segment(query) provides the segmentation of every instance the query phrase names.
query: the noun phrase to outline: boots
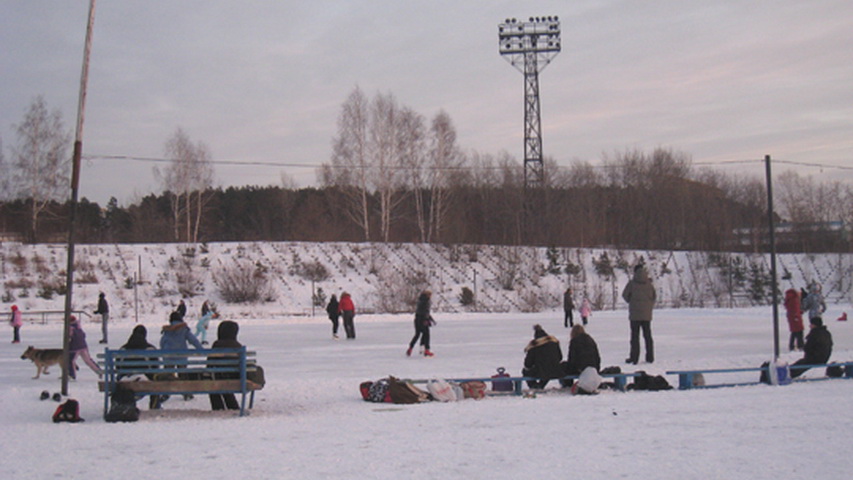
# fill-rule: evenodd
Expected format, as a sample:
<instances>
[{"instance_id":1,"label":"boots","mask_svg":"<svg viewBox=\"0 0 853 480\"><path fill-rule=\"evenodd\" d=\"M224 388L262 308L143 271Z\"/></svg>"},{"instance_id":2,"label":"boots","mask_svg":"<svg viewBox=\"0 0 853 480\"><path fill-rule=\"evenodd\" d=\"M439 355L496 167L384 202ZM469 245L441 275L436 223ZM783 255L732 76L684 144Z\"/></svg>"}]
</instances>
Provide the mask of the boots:
<instances>
[{"instance_id":1,"label":"boots","mask_svg":"<svg viewBox=\"0 0 853 480\"><path fill-rule=\"evenodd\" d=\"M427 348L424 352L424 356L427 357L431 357L435 355L429 350Z\"/></svg>"},{"instance_id":2,"label":"boots","mask_svg":"<svg viewBox=\"0 0 853 480\"><path fill-rule=\"evenodd\" d=\"M406 352L406 356L411 356L412 352L412 348L408 348Z\"/></svg>"}]
</instances>

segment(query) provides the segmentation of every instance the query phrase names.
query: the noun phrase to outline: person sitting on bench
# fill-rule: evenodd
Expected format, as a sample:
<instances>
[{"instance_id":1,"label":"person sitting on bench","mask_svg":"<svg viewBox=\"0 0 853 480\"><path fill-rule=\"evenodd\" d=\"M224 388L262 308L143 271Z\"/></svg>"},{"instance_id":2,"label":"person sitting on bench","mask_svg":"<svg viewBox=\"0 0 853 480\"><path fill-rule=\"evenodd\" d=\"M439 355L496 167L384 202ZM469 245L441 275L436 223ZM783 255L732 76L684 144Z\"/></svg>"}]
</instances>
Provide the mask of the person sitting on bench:
<instances>
[{"instance_id":1,"label":"person sitting on bench","mask_svg":"<svg viewBox=\"0 0 853 480\"><path fill-rule=\"evenodd\" d=\"M561 364L562 354L558 339L547 334L541 326L537 324L534 328L534 338L525 348L526 355L522 375L526 377L535 377L541 380L529 380L527 385L531 388L544 389L550 379L555 379L563 376Z\"/></svg>"},{"instance_id":2,"label":"person sitting on bench","mask_svg":"<svg viewBox=\"0 0 853 480\"><path fill-rule=\"evenodd\" d=\"M238 324L233 321L227 320L219 323L217 334L217 339L211 346L212 349L223 348L239 348L243 346L237 339L239 328ZM222 394L210 394L209 396L212 410L222 410L226 409L239 410L240 406L237 401L234 393L226 393ZM227 379L240 378L239 374L231 373L220 373L215 376L216 379ZM212 355L208 358L221 358L226 357L225 355Z\"/></svg>"},{"instance_id":3,"label":"person sitting on bench","mask_svg":"<svg viewBox=\"0 0 853 480\"><path fill-rule=\"evenodd\" d=\"M791 377L795 378L803 374L809 368L799 367L796 365L822 365L827 363L831 355L833 343L831 334L823 323L822 317L814 317L810 319L810 331L805 340L804 351L804 357L791 365L790 369Z\"/></svg>"}]
</instances>

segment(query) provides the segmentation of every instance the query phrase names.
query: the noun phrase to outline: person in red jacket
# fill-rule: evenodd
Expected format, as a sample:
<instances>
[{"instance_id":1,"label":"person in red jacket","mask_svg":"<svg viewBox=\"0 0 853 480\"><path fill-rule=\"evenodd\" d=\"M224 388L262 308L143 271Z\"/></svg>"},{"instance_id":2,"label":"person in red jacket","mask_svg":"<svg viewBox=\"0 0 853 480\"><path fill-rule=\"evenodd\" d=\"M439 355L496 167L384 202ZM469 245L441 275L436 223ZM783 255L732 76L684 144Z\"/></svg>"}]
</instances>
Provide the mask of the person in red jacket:
<instances>
[{"instance_id":1,"label":"person in red jacket","mask_svg":"<svg viewBox=\"0 0 853 480\"><path fill-rule=\"evenodd\" d=\"M784 304L786 311L790 334L789 339L789 350L792 351L796 348L801 351L804 347L804 327L802 315L802 310L800 293L794 289L788 289L785 294Z\"/></svg>"},{"instance_id":2,"label":"person in red jacket","mask_svg":"<svg viewBox=\"0 0 853 480\"><path fill-rule=\"evenodd\" d=\"M339 301L339 312L341 313L343 321L343 325L346 333L347 339L355 339L356 337L354 326L355 307L353 302L349 293L343 292Z\"/></svg>"}]
</instances>

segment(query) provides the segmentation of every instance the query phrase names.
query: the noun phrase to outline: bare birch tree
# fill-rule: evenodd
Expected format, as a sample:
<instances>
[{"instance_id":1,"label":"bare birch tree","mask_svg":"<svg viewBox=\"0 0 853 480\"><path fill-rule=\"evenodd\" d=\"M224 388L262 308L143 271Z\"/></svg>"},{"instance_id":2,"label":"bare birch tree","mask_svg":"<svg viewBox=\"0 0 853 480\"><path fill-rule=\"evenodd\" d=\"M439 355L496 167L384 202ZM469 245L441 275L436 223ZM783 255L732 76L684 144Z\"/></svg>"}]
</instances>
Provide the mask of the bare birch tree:
<instances>
[{"instance_id":1,"label":"bare birch tree","mask_svg":"<svg viewBox=\"0 0 853 480\"><path fill-rule=\"evenodd\" d=\"M403 177L400 134L400 111L393 96L378 94L372 103L369 132L370 146L373 168L371 178L378 197L380 218L380 232L382 241L389 242L391 225L396 210L403 198L402 193L402 183Z\"/></svg>"},{"instance_id":2,"label":"bare birch tree","mask_svg":"<svg viewBox=\"0 0 853 480\"><path fill-rule=\"evenodd\" d=\"M426 154L426 130L424 118L409 108L403 108L400 118L399 132L401 163L406 171L407 183L413 197L415 210L415 218L420 242L426 242L428 233L427 202L426 196L427 192L427 178L425 170Z\"/></svg>"},{"instance_id":3,"label":"bare birch tree","mask_svg":"<svg viewBox=\"0 0 853 480\"><path fill-rule=\"evenodd\" d=\"M180 127L166 142L165 154L172 162L163 170L154 168L155 176L159 178L165 191L170 195L174 240L181 241L181 232L182 226L185 234L183 240L189 242L197 242L203 209L207 201L206 191L213 185L213 170L210 160L210 151L204 143L193 144L189 137Z\"/></svg>"},{"instance_id":4,"label":"bare birch tree","mask_svg":"<svg viewBox=\"0 0 853 480\"><path fill-rule=\"evenodd\" d=\"M431 124L430 135L429 163L430 173L430 209L428 242L441 241L441 235L445 222L445 218L451 205L452 186L451 181L455 172L462 166L464 158L456 144L456 131L448 114L441 110L434 118Z\"/></svg>"},{"instance_id":5,"label":"bare birch tree","mask_svg":"<svg viewBox=\"0 0 853 480\"><path fill-rule=\"evenodd\" d=\"M49 113L43 97L39 95L31 104L21 123L14 126L19 140L17 146L12 149L12 167L15 172L14 179L14 186L17 190L17 197L30 200L30 241L37 242L38 222L45 209L51 201L65 199L69 192L70 178L70 159L67 155L67 150L70 143L70 133L66 131L59 109Z\"/></svg>"},{"instance_id":6,"label":"bare birch tree","mask_svg":"<svg viewBox=\"0 0 853 480\"><path fill-rule=\"evenodd\" d=\"M335 186L343 195L345 200L343 207L345 215L353 221L361 229L365 241L370 241L370 223L368 197L368 170L371 165L368 149L368 133L369 117L368 102L360 88L356 87L342 106L338 121L338 134L333 140L333 150L330 164L324 164L320 170L320 182L327 187Z\"/></svg>"}]
</instances>

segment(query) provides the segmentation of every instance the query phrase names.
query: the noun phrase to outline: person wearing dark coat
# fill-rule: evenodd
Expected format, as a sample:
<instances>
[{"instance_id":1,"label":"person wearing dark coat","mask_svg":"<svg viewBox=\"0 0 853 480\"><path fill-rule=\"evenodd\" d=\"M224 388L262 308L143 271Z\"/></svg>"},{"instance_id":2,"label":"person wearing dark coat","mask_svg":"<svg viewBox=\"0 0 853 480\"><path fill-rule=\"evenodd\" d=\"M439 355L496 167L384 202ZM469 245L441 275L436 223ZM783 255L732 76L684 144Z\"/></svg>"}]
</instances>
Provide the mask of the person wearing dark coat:
<instances>
[{"instance_id":1,"label":"person wearing dark coat","mask_svg":"<svg viewBox=\"0 0 853 480\"><path fill-rule=\"evenodd\" d=\"M796 365L822 365L828 362L832 352L833 343L831 334L823 323L822 317L815 317L810 319L810 332L806 337L804 349L804 357L791 365L790 369L791 377L795 378L806 372L809 368L799 367Z\"/></svg>"},{"instance_id":2,"label":"person wearing dark coat","mask_svg":"<svg viewBox=\"0 0 853 480\"><path fill-rule=\"evenodd\" d=\"M332 333L334 339L338 339L339 320L340 316L339 307L339 303L335 294L332 294L329 303L327 304L326 311L329 318L332 323Z\"/></svg>"},{"instance_id":3,"label":"person wearing dark coat","mask_svg":"<svg viewBox=\"0 0 853 480\"><path fill-rule=\"evenodd\" d=\"M420 295L417 302L414 324L415 332L413 337L406 352L406 356L411 356L412 351L419 338L421 344L424 348L424 356L430 357L434 355L430 349L430 327L435 324L430 312L431 306L431 291L425 290Z\"/></svg>"},{"instance_id":4,"label":"person wearing dark coat","mask_svg":"<svg viewBox=\"0 0 853 480\"><path fill-rule=\"evenodd\" d=\"M524 349L526 353L522 375L526 377L535 377L540 380L531 380L527 382L529 387L543 389L551 379L556 379L563 376L561 364L562 354L558 339L547 334L541 326L537 324L534 328L534 337Z\"/></svg>"},{"instance_id":5,"label":"person wearing dark coat","mask_svg":"<svg viewBox=\"0 0 853 480\"><path fill-rule=\"evenodd\" d=\"M601 361L599 351L596 343L592 337L587 333L582 325L575 325L572 329L570 335L570 340L565 370L566 375L579 375L586 367L592 367L599 372Z\"/></svg>"},{"instance_id":6,"label":"person wearing dark coat","mask_svg":"<svg viewBox=\"0 0 853 480\"><path fill-rule=\"evenodd\" d=\"M108 329L109 311L109 307L108 303L105 298L105 295L102 291L99 295L99 299L97 305L97 309L92 313L101 315L102 327L101 325L102 333L102 338L99 343L104 344L108 343Z\"/></svg>"},{"instance_id":7,"label":"person wearing dark coat","mask_svg":"<svg viewBox=\"0 0 853 480\"><path fill-rule=\"evenodd\" d=\"M185 302L182 300L180 300L178 305L175 311L176 312L180 315L181 319L185 317L187 312L187 308Z\"/></svg>"},{"instance_id":8,"label":"person wearing dark coat","mask_svg":"<svg viewBox=\"0 0 853 480\"><path fill-rule=\"evenodd\" d=\"M147 341L147 330L145 326L141 325L137 325L133 330L130 336L125 344L121 346L121 350L153 350L157 348ZM149 409L160 409L160 395L151 395L149 398ZM138 360L156 360L156 358L134 357L124 357L125 361ZM152 381L155 375L149 373L145 376ZM118 371L121 372L121 364L116 365ZM116 379L121 379L124 375L119 373Z\"/></svg>"},{"instance_id":9,"label":"person wearing dark coat","mask_svg":"<svg viewBox=\"0 0 853 480\"><path fill-rule=\"evenodd\" d=\"M212 349L223 348L239 348L243 346L237 339L239 328L238 324L233 321L227 320L220 323L218 327L217 339L211 346ZM233 393L225 393L223 394L209 394L211 406L213 410L222 410L226 409L236 410L241 409ZM238 374L219 374L215 377L219 379L230 378L239 378Z\"/></svg>"},{"instance_id":10,"label":"person wearing dark coat","mask_svg":"<svg viewBox=\"0 0 853 480\"><path fill-rule=\"evenodd\" d=\"M573 300L572 288L567 288L564 294L563 302L564 312L564 327L568 328L573 326L573 311L575 307Z\"/></svg>"},{"instance_id":11,"label":"person wearing dark coat","mask_svg":"<svg viewBox=\"0 0 853 480\"><path fill-rule=\"evenodd\" d=\"M622 296L629 306L629 321L631 329L630 350L626 363L637 364L639 359L640 345L639 340L640 332L642 331L645 343L646 357L646 362L653 363L654 359L654 347L651 329L652 313L656 298L656 292L647 272L643 265L637 265L634 270L634 275L622 292Z\"/></svg>"}]
</instances>

